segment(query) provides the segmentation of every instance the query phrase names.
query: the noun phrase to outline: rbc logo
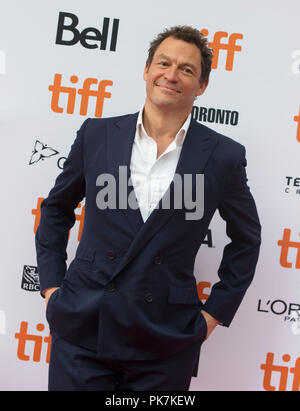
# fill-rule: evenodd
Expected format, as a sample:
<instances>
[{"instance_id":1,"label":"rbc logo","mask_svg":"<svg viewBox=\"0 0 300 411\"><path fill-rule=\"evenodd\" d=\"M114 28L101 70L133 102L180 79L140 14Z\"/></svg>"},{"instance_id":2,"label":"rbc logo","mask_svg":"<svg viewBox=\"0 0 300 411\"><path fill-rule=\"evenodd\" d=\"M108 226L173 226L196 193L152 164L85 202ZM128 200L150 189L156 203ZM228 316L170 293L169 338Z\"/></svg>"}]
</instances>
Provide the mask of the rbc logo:
<instances>
[{"instance_id":1,"label":"rbc logo","mask_svg":"<svg viewBox=\"0 0 300 411\"><path fill-rule=\"evenodd\" d=\"M21 287L23 290L33 292L40 291L39 277L37 268L36 266L24 265L23 270L22 282Z\"/></svg>"}]
</instances>

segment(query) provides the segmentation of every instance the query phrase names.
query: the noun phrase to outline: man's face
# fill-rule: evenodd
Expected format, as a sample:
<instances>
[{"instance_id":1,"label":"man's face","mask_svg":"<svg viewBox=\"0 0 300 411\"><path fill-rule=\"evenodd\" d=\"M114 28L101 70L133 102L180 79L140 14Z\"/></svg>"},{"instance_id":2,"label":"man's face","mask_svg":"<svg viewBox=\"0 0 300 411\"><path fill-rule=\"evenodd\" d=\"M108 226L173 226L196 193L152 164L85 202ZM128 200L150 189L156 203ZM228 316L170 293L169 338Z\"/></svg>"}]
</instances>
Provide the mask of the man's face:
<instances>
[{"instance_id":1,"label":"man's face","mask_svg":"<svg viewBox=\"0 0 300 411\"><path fill-rule=\"evenodd\" d=\"M160 109L167 109L187 111L191 110L196 96L203 94L207 86L208 82L200 84L201 68L201 54L197 46L171 37L169 37L160 44L155 53L152 62L150 66L146 66L144 72L144 79L146 83L147 100Z\"/></svg>"}]
</instances>

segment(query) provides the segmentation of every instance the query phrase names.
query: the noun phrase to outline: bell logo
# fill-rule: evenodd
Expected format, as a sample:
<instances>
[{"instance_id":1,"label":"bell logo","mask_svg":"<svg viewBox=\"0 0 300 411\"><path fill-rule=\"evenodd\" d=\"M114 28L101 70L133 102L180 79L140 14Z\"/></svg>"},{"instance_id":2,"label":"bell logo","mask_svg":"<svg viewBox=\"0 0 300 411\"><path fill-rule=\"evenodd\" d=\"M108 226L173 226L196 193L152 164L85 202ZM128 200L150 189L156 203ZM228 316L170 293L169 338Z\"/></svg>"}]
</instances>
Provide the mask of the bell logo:
<instances>
[{"instance_id":1,"label":"bell logo","mask_svg":"<svg viewBox=\"0 0 300 411\"><path fill-rule=\"evenodd\" d=\"M110 18L105 17L103 20L103 23L101 31L95 28L91 27L86 28L81 32L76 28L79 22L78 18L75 14L64 12L60 12L59 15L57 32L56 39L56 44L70 46L77 44L79 41L82 46L89 49L93 49L98 48L97 42L100 42L99 50L106 50L107 46L108 34L110 22ZM117 40L119 23L119 19L113 19L111 35L110 47L109 51L115 51L116 49ZM63 39L64 32L67 32L71 33L71 39ZM65 23L68 18L70 24Z\"/></svg>"},{"instance_id":2,"label":"bell logo","mask_svg":"<svg viewBox=\"0 0 300 411\"><path fill-rule=\"evenodd\" d=\"M19 332L15 334L15 338L20 341L18 342L17 357L22 361L28 361L31 359L35 362L40 362L41 358L42 348L45 343L47 347L45 362L49 363L50 358L51 342L51 338L50 334L45 337L39 334L28 334L28 322L22 321L21 323ZM40 333L45 330L45 325L38 323L36 327L37 332ZM28 349L29 342L34 344ZM27 353L31 351L32 357Z\"/></svg>"},{"instance_id":3,"label":"bell logo","mask_svg":"<svg viewBox=\"0 0 300 411\"><path fill-rule=\"evenodd\" d=\"M300 109L299 107L299 111L298 115L294 116L294 121L297 122L297 129L296 138L299 143L300 143Z\"/></svg>"},{"instance_id":4,"label":"bell logo","mask_svg":"<svg viewBox=\"0 0 300 411\"><path fill-rule=\"evenodd\" d=\"M274 353L267 353L266 362L259 367L264 371L263 387L266 391L287 391L287 384L289 373L293 374L293 381L291 391L300 391L300 357L298 357L295 363L295 367L290 367L283 365L274 365ZM278 389L276 390L276 387L272 381L272 377L274 373L279 373L279 380ZM291 356L285 353L282 357L283 362L287 363L291 360Z\"/></svg>"},{"instance_id":5,"label":"bell logo","mask_svg":"<svg viewBox=\"0 0 300 411\"><path fill-rule=\"evenodd\" d=\"M103 80L98 83L98 79L94 78L88 78L83 81L83 86L77 90L76 87L62 86L62 75L56 73L54 77L54 82L48 88L52 94L51 103L51 110L57 113L63 113L64 109L59 104L60 97L62 93L67 94L67 103L66 114L74 114L76 96L77 94L81 95L80 111L79 115L85 116L87 113L89 101L90 97L96 97L95 117L102 117L104 102L104 98L111 98L111 93L105 90L107 86L112 86L113 82L110 80ZM79 79L76 75L70 76L70 82L74 84L78 83ZM95 90L91 90L91 85L99 85Z\"/></svg>"},{"instance_id":6,"label":"bell logo","mask_svg":"<svg viewBox=\"0 0 300 411\"><path fill-rule=\"evenodd\" d=\"M236 41L243 39L243 34L238 33L234 33L230 34L224 31L215 32L214 37L212 42L208 43L209 47L211 47L213 51L212 69L216 69L218 67L219 57L220 50L226 50L226 62L225 69L228 71L232 71L233 69L234 58L235 52L239 52L243 49L241 46L236 44ZM201 29L201 33L206 37L209 33L207 29ZM228 41L221 43L221 39L227 38L229 36Z\"/></svg>"},{"instance_id":7,"label":"bell logo","mask_svg":"<svg viewBox=\"0 0 300 411\"><path fill-rule=\"evenodd\" d=\"M281 247L280 260L280 265L285 268L292 268L292 263L288 261L288 253L291 247L297 249L297 254L296 258L295 267L296 269L300 269L300 242L292 241L290 240L291 234L291 230L289 229L284 229L283 237L281 241L280 239L277 244Z\"/></svg>"}]
</instances>

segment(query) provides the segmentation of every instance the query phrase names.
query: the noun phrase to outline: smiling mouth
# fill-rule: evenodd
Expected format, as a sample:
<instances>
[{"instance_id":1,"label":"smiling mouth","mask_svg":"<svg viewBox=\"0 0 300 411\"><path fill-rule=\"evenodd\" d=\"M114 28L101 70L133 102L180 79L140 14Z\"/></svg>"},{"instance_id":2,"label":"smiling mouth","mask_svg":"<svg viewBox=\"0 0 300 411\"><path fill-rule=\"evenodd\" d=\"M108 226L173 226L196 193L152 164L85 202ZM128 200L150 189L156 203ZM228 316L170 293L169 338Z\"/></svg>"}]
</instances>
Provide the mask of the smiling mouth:
<instances>
[{"instance_id":1,"label":"smiling mouth","mask_svg":"<svg viewBox=\"0 0 300 411\"><path fill-rule=\"evenodd\" d=\"M165 90L176 93L181 93L181 91L177 89L176 89L164 84L159 84L155 83L155 85Z\"/></svg>"}]
</instances>

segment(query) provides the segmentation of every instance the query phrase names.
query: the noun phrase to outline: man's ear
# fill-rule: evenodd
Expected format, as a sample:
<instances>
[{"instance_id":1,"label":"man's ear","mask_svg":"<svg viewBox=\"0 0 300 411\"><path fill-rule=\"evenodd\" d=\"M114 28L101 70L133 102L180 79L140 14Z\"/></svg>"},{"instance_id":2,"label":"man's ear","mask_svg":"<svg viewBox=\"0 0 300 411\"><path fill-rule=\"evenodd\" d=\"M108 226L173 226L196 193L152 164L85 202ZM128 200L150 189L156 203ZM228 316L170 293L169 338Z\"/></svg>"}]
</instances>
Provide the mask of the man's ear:
<instances>
[{"instance_id":1,"label":"man's ear","mask_svg":"<svg viewBox=\"0 0 300 411\"><path fill-rule=\"evenodd\" d=\"M149 70L149 66L146 64L148 63L146 63L143 74L143 78L146 82L148 72Z\"/></svg>"},{"instance_id":2,"label":"man's ear","mask_svg":"<svg viewBox=\"0 0 300 411\"><path fill-rule=\"evenodd\" d=\"M201 83L200 84L200 85L197 91L196 96L198 96L202 95L205 91L208 85L209 81L210 80L207 80Z\"/></svg>"}]
</instances>

